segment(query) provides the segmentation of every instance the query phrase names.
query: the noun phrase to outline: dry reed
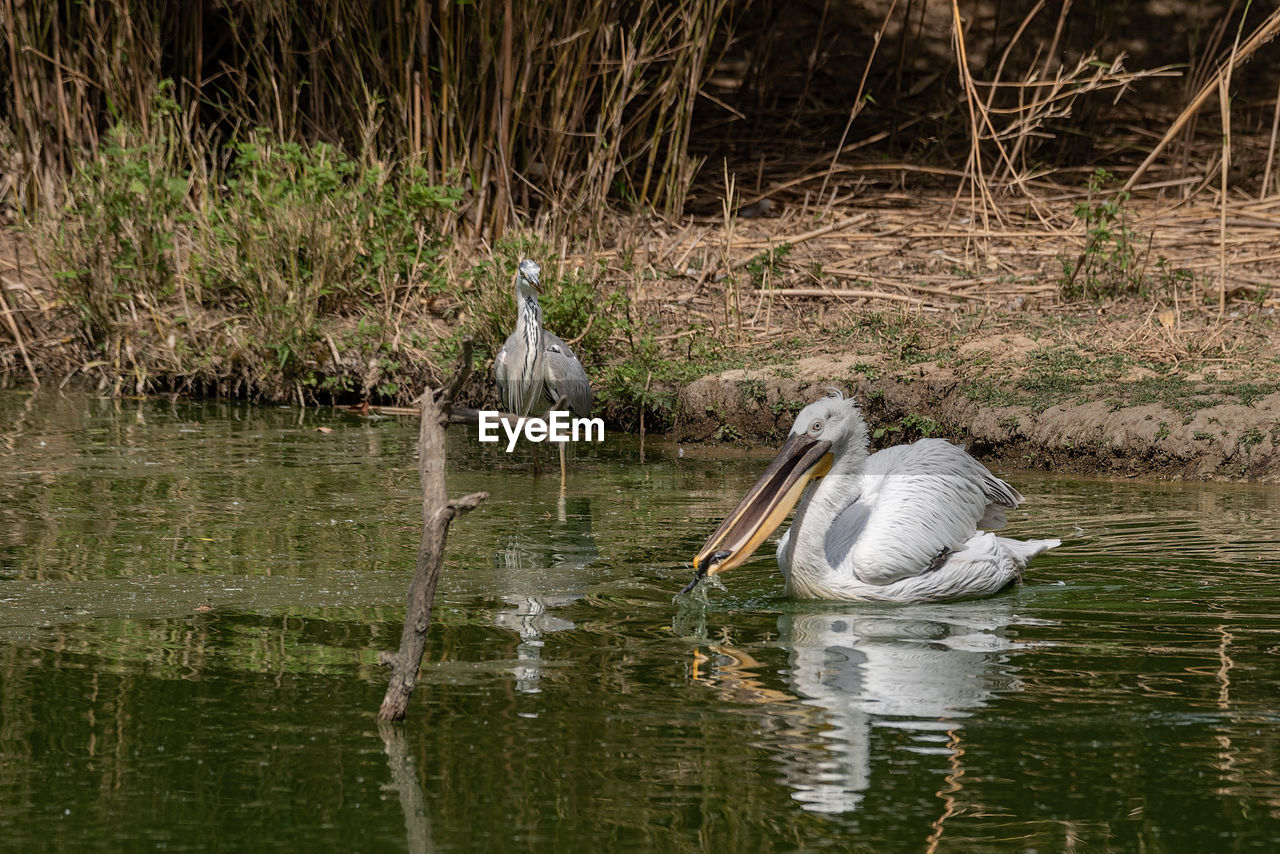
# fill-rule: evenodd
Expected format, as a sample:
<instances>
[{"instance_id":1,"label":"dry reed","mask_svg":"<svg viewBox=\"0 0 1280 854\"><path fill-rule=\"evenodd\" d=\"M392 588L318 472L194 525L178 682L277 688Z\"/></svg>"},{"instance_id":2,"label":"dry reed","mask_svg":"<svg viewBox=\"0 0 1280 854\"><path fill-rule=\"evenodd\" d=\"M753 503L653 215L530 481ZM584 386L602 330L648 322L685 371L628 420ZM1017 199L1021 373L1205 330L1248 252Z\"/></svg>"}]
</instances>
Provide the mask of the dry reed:
<instances>
[{"instance_id":1,"label":"dry reed","mask_svg":"<svg viewBox=\"0 0 1280 854\"><path fill-rule=\"evenodd\" d=\"M318 6L305 3L194 4L135 0L37 4L6 0L0 6L0 57L9 83L0 83L0 124L8 124L19 172L14 192L28 210L58 199L61 184L114 120L148 131L153 99L162 78L175 80L174 98L216 139L228 140L258 126L282 140L333 141L352 151L366 150L368 135L382 160L422 163L433 182L458 184L466 190L465 219L475 231L498 237L520 215L563 221L601 208L610 197L678 213L699 162L687 154L695 99L716 62L728 0L530 3L500 2L444 3L343 0Z\"/></svg>"}]
</instances>

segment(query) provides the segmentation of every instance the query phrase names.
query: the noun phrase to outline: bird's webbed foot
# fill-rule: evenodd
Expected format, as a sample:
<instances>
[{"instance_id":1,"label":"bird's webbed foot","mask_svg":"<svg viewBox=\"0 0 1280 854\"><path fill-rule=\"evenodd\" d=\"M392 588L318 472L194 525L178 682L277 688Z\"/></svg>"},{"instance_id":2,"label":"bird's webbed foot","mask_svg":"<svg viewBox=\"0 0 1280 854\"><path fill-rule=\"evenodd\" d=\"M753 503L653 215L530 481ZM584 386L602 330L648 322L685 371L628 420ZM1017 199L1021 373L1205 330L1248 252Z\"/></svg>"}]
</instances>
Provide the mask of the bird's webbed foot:
<instances>
[{"instance_id":1,"label":"bird's webbed foot","mask_svg":"<svg viewBox=\"0 0 1280 854\"><path fill-rule=\"evenodd\" d=\"M940 569L946 562L953 551L950 547L943 547L932 559L929 564L925 569L925 572L931 572Z\"/></svg>"}]
</instances>

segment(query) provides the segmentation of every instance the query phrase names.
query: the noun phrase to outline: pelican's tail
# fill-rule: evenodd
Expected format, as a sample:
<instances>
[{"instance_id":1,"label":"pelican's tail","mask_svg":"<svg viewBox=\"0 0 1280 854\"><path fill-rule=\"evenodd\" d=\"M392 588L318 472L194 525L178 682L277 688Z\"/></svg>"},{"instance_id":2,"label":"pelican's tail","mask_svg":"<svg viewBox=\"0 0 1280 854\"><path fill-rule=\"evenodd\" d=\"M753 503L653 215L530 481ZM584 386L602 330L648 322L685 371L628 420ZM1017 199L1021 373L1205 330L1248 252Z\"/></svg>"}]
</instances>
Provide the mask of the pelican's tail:
<instances>
[{"instance_id":1,"label":"pelican's tail","mask_svg":"<svg viewBox=\"0 0 1280 854\"><path fill-rule=\"evenodd\" d=\"M1044 539L1024 541L1001 537L996 537L997 542L1009 555L1016 563L1020 569L1024 569L1030 560L1043 552L1060 545L1061 539Z\"/></svg>"}]
</instances>

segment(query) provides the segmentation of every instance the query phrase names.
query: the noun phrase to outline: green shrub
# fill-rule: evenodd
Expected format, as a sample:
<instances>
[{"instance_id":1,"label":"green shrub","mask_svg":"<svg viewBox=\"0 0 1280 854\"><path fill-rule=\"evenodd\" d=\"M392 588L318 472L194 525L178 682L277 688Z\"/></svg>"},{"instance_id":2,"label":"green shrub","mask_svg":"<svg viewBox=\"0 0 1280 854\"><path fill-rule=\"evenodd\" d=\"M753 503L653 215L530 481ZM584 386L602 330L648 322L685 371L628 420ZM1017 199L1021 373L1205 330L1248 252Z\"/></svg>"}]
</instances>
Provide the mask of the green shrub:
<instances>
[{"instance_id":1,"label":"green shrub","mask_svg":"<svg viewBox=\"0 0 1280 854\"><path fill-rule=\"evenodd\" d=\"M460 191L431 184L422 168L386 168L368 155L355 160L333 146L280 142L261 129L227 145L225 167L218 150L193 136L161 89L147 134L126 125L115 126L68 182L66 203L34 224L35 243L92 348L103 355L92 364L117 389L129 377L139 392L147 391L161 375L168 386L209 388L237 384L243 393L279 398L303 385L319 385L323 373L330 393L389 391L384 377L398 361L399 324L409 310L443 289L442 254L448 247L437 225L460 198ZM326 317L335 334L326 335L319 329L318 318Z\"/></svg>"},{"instance_id":2,"label":"green shrub","mask_svg":"<svg viewBox=\"0 0 1280 854\"><path fill-rule=\"evenodd\" d=\"M40 242L56 263L54 274L64 297L76 308L93 343L105 351L118 343L121 323L133 324L138 316L153 313L174 294L177 260L174 251L177 232L190 220L188 173L175 166L167 140L149 141L129 127L115 127L107 135L96 156L83 162L68 184L67 201Z\"/></svg>"},{"instance_id":3,"label":"green shrub","mask_svg":"<svg viewBox=\"0 0 1280 854\"><path fill-rule=\"evenodd\" d=\"M1075 262L1064 261L1063 296L1069 299L1094 299L1137 293L1141 289L1143 272L1139 263L1138 236L1128 225L1124 207L1130 195L1125 191L1105 198L1096 199L1114 179L1105 169L1096 169L1088 181L1088 199L1077 204L1072 214L1085 224L1087 241L1084 251Z\"/></svg>"},{"instance_id":4,"label":"green shrub","mask_svg":"<svg viewBox=\"0 0 1280 854\"><path fill-rule=\"evenodd\" d=\"M256 342L272 354L280 368L293 372L305 371L307 351L320 337L316 318L334 315L357 318L365 325L360 337L368 342L355 361L369 365L393 330L397 308L418 291L440 289L440 254L448 245L430 225L432 215L455 205L460 191L430 185L422 169L405 169L393 174L376 163L356 162L337 149L322 143L311 147L273 140L261 129L237 145L225 179L226 193L204 212L193 261L202 286L215 292L223 308L249 316Z\"/></svg>"}]
</instances>

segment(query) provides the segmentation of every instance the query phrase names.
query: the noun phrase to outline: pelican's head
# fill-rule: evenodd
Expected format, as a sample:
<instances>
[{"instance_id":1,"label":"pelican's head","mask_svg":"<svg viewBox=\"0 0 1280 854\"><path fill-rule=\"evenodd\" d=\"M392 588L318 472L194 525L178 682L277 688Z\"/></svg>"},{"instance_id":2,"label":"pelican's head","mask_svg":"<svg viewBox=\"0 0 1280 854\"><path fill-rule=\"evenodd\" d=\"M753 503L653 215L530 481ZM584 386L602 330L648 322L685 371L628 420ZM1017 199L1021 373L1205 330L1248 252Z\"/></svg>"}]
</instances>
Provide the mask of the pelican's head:
<instances>
[{"instance_id":1,"label":"pelican's head","mask_svg":"<svg viewBox=\"0 0 1280 854\"><path fill-rule=\"evenodd\" d=\"M867 445L866 427L854 402L837 389L830 389L825 397L805 407L797 416L789 437L761 477L709 539L694 559L695 578L686 591L704 576L722 573L741 565L785 519L811 481L827 474L836 460L851 452L865 454Z\"/></svg>"},{"instance_id":2,"label":"pelican's head","mask_svg":"<svg viewBox=\"0 0 1280 854\"><path fill-rule=\"evenodd\" d=\"M807 436L814 440L830 441L832 455L837 460L844 459L848 455L858 456L865 455L868 447L867 428L854 398L846 398L841 390L828 386L825 396L801 409L793 423L790 437Z\"/></svg>"}]
</instances>

